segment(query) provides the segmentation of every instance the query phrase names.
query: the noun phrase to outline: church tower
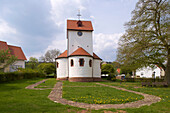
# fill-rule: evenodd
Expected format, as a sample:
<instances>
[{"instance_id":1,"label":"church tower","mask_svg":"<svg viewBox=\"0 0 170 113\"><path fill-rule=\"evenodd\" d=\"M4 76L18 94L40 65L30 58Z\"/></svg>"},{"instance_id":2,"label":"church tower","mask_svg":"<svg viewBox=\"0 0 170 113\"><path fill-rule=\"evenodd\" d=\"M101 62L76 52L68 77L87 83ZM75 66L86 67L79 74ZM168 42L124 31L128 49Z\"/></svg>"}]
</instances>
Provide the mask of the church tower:
<instances>
[{"instance_id":1,"label":"church tower","mask_svg":"<svg viewBox=\"0 0 170 113\"><path fill-rule=\"evenodd\" d=\"M68 55L70 55L76 50L81 47L82 48L87 51L90 55L93 55L93 40L92 35L93 29L91 21L84 21L78 20L80 21L74 20L67 20L67 41L68 51Z\"/></svg>"},{"instance_id":2,"label":"church tower","mask_svg":"<svg viewBox=\"0 0 170 113\"><path fill-rule=\"evenodd\" d=\"M101 79L101 69L100 65L101 63L101 59L94 53L93 52L93 29L91 21L83 21L79 19L80 20L67 20L67 50L62 53L61 55L56 58L57 70L57 79L60 80L68 80L73 82L80 81L84 82L87 81L100 81ZM80 14L77 15L80 16Z\"/></svg>"}]
</instances>

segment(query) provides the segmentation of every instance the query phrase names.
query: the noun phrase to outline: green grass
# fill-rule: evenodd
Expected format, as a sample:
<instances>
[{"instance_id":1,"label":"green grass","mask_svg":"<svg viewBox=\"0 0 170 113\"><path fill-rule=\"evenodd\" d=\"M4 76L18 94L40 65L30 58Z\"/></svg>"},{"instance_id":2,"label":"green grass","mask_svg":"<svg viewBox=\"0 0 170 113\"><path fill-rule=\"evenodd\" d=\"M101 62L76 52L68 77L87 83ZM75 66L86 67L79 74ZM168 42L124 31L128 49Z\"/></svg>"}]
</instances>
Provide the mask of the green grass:
<instances>
[{"instance_id":1,"label":"green grass","mask_svg":"<svg viewBox=\"0 0 170 113\"><path fill-rule=\"evenodd\" d=\"M55 82L57 82L55 78L51 78L49 79L43 83L42 83L35 87L36 88L53 88L55 86L53 85L57 83Z\"/></svg>"},{"instance_id":2,"label":"green grass","mask_svg":"<svg viewBox=\"0 0 170 113\"><path fill-rule=\"evenodd\" d=\"M43 113L49 112L47 113L61 113L61 110L63 113L67 113L68 111L69 110L73 112L75 112L81 110L80 108L77 108L66 105L59 104L52 101L48 99L48 96L51 90L52 89L42 90L35 90L25 89L25 87L29 85L37 82L43 79L23 79L25 80L21 80L5 83L0 84L0 112L3 113Z\"/></svg>"},{"instance_id":3,"label":"green grass","mask_svg":"<svg viewBox=\"0 0 170 113\"><path fill-rule=\"evenodd\" d=\"M73 82L75 83L71 83L65 82L68 84L66 84L67 86L64 85L63 90L63 98L67 98L66 99L78 102L81 102L93 104L118 104L130 102L136 101L144 98L143 97L143 96L128 92L108 87L100 87L99 85L96 87L66 87L69 86L70 86L69 84L72 84L74 86L80 86L80 84L86 86L90 86L88 85L95 86L94 83L79 83Z\"/></svg>"},{"instance_id":4,"label":"green grass","mask_svg":"<svg viewBox=\"0 0 170 113\"><path fill-rule=\"evenodd\" d=\"M55 103L52 101L48 99L48 96L51 91L51 89L41 90L35 90L25 89L25 87L29 85L37 82L43 79L25 79L23 80L13 81L6 83L1 83L0 86L0 112L3 113L65 113L69 112L72 113L81 112L83 109L57 103ZM170 87L166 88L162 87L155 88L149 87L141 87L140 83L139 82L129 83L124 83L120 84L120 82L100 82L105 84L112 85L120 87L124 87L124 88L141 92L158 96L162 98L161 102L155 103L149 106L145 106L138 108L133 108L123 109L123 111L125 111L129 113L169 113L170 109ZM78 98L81 100L81 97L86 97L90 99L85 99L81 101L85 101L93 102L91 101L93 97L98 97L98 102L101 98L103 102L106 97L109 101L109 99L116 95L115 99L116 98L126 99L125 98L120 96L124 96L127 97L131 95L126 92L122 92L122 90L117 96L118 92L112 88L106 87L100 87L94 83L93 82L87 83L82 83L78 82L71 83L65 80L64 85L64 94L66 89L67 89L66 93L71 94L70 97L67 95L70 98ZM53 87L56 82L54 79L49 79L44 85L47 87ZM88 110L88 112L97 113L102 113L106 110ZM108 109L108 111L112 111L114 112L117 110L113 109ZM70 87L71 86L77 86L77 85L82 87ZM134 86L138 86L140 88L134 88ZM91 86L97 86L95 87L89 87ZM84 86L90 86L88 87L83 87Z\"/></svg>"},{"instance_id":5,"label":"green grass","mask_svg":"<svg viewBox=\"0 0 170 113\"><path fill-rule=\"evenodd\" d=\"M95 82L75 82L63 81L63 85L66 86L100 86L94 83L97 83Z\"/></svg>"},{"instance_id":6,"label":"green grass","mask_svg":"<svg viewBox=\"0 0 170 113\"><path fill-rule=\"evenodd\" d=\"M142 87L140 82L124 82L120 84L120 82L104 82L104 84L110 85L117 86L132 90L145 93L161 97L161 102L155 103L149 106L145 106L138 108L133 108L123 109L125 110L129 113L170 113L170 87ZM134 88L134 87L138 87L139 88Z\"/></svg>"}]
</instances>

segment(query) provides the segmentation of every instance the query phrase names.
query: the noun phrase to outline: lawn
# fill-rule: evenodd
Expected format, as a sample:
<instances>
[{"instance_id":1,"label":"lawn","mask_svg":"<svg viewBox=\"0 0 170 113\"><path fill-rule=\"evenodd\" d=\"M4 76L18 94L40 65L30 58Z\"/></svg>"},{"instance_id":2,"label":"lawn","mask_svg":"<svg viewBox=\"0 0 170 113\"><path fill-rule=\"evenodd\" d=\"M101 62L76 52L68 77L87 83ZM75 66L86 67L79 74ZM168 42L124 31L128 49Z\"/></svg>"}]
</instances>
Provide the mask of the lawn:
<instances>
[{"instance_id":1,"label":"lawn","mask_svg":"<svg viewBox=\"0 0 170 113\"><path fill-rule=\"evenodd\" d=\"M35 87L36 88L53 88L55 86L53 85L57 83L55 82L57 82L55 78L49 78L48 80L43 83L42 83Z\"/></svg>"},{"instance_id":2,"label":"lawn","mask_svg":"<svg viewBox=\"0 0 170 113\"><path fill-rule=\"evenodd\" d=\"M123 109L130 113L170 113L170 87L142 87L140 82L122 82L120 85L120 82L103 82L104 84L116 86L125 88L127 89L136 91L145 93L161 97L161 102L155 103L149 106L145 106L138 108L133 108Z\"/></svg>"},{"instance_id":3,"label":"lawn","mask_svg":"<svg viewBox=\"0 0 170 113\"><path fill-rule=\"evenodd\" d=\"M51 91L51 89L41 90L35 90L25 89L25 87L29 85L37 82L43 80L41 79L25 79L23 80L13 81L6 83L1 83L0 86L0 112L3 113L57 113L65 113L69 112L73 113L80 112L85 109L83 109L57 103L55 103L52 101L48 99L48 96ZM102 87L92 82L88 83L74 82L70 82L67 81L63 82L64 87L63 88L64 92L63 96L67 93L72 95L65 95L68 97L64 97L69 99L73 98L77 98L79 100L74 100L74 101L91 102L95 102L94 98L98 99L96 102L101 103L105 101L105 103L111 103L111 98L115 98L120 99L121 102L122 103L132 94L127 92L116 90L112 88L106 87ZM124 82L120 84L120 82L101 82L101 83L120 87L124 87L124 88L137 91L154 95L159 96L162 98L161 102L155 103L149 106L145 106L138 108L133 108L123 109L123 111L125 111L129 113L169 113L170 109L170 87L166 88L162 87L155 88L149 87L141 87L140 83L138 82L132 83L124 83ZM56 82L56 80L51 78L52 79L50 79L44 83L41 84L37 87L48 88L52 88ZM103 112L107 110L87 110L87 112L98 113L105 113ZM108 111L116 112L115 111L117 110L113 109L108 109ZM136 97L139 99L142 97L138 97L138 95L134 95ZM113 103L114 103L118 101L113 101ZM110 98L110 102L108 102L109 100ZM121 100L122 98L124 101Z\"/></svg>"},{"instance_id":4,"label":"lawn","mask_svg":"<svg viewBox=\"0 0 170 113\"><path fill-rule=\"evenodd\" d=\"M143 97L143 96L128 92L119 90L113 88L100 86L101 85L96 85L96 84L92 82L90 83L79 83L73 82L75 83L68 82L64 82L63 93L63 98L67 98L66 99L78 102L82 102L92 104L118 104L130 102L136 101L144 98ZM75 86L73 87L67 87L69 86ZM89 86L93 86L94 87L89 87ZM84 86L84 87L81 86L85 85Z\"/></svg>"},{"instance_id":5,"label":"lawn","mask_svg":"<svg viewBox=\"0 0 170 113\"><path fill-rule=\"evenodd\" d=\"M62 113L66 113L69 111L67 110L72 111L72 113L82 110L82 109L56 103L48 99L48 96L51 91L51 89L43 90L35 90L25 89L25 87L29 85L37 82L41 80L43 79L26 79L22 80L14 81L6 83L1 83L0 86L0 112L3 113L43 113L49 112L47 113L61 113L62 110Z\"/></svg>"}]
</instances>

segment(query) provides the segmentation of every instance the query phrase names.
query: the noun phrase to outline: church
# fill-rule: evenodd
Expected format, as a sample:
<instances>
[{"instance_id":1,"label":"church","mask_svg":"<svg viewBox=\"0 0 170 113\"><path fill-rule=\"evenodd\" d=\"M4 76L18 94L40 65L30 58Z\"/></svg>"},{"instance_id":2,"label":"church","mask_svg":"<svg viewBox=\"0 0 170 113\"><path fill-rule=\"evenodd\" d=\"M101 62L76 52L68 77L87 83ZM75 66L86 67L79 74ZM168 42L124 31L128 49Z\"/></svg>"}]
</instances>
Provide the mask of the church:
<instances>
[{"instance_id":1,"label":"church","mask_svg":"<svg viewBox=\"0 0 170 113\"><path fill-rule=\"evenodd\" d=\"M93 51L93 27L91 21L83 21L79 19L80 20L67 20L67 45L67 50L66 50L56 58L57 81L58 80L68 80L72 82L84 82L97 81L101 81L101 63L102 59L97 56Z\"/></svg>"}]
</instances>

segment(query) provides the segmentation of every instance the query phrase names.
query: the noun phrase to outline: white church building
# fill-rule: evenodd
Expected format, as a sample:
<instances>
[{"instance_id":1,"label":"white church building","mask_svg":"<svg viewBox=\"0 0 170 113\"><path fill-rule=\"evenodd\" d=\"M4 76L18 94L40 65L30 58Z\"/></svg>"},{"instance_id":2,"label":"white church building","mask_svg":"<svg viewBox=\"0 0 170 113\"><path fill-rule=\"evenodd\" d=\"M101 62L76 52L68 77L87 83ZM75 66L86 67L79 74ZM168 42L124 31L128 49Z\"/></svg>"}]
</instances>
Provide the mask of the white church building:
<instances>
[{"instance_id":1,"label":"white church building","mask_svg":"<svg viewBox=\"0 0 170 113\"><path fill-rule=\"evenodd\" d=\"M101 79L101 63L102 59L97 56L93 51L93 27L91 21L73 20L67 20L67 50L66 50L60 55L56 58L57 70L57 80L68 80L72 82L76 82L78 81L82 82L95 81L100 81Z\"/></svg>"}]
</instances>

